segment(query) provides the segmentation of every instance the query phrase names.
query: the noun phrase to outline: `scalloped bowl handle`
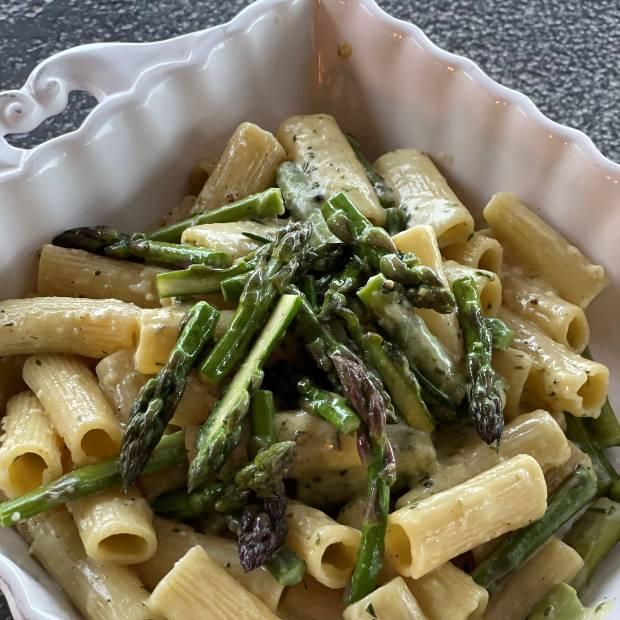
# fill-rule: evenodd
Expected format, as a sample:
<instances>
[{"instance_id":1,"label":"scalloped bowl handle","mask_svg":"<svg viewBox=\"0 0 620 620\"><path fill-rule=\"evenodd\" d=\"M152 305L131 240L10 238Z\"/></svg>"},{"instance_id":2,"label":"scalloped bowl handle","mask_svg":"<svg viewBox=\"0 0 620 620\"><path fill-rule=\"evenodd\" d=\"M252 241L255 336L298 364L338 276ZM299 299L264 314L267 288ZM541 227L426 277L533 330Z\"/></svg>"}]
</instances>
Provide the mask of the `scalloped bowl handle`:
<instances>
[{"instance_id":1,"label":"scalloped bowl handle","mask_svg":"<svg viewBox=\"0 0 620 620\"><path fill-rule=\"evenodd\" d=\"M47 119L62 112L67 105L69 92L76 90L86 91L95 97L99 104L116 94L130 89L144 70L152 67L153 47L167 47L170 40L146 44L134 43L112 43L90 44L76 47L57 54L44 61L35 68L21 89L0 92L0 170L18 167L29 150L12 146L5 139L6 134L30 132ZM188 46L169 47L176 50L175 58L167 58L166 62L188 55Z\"/></svg>"}]
</instances>

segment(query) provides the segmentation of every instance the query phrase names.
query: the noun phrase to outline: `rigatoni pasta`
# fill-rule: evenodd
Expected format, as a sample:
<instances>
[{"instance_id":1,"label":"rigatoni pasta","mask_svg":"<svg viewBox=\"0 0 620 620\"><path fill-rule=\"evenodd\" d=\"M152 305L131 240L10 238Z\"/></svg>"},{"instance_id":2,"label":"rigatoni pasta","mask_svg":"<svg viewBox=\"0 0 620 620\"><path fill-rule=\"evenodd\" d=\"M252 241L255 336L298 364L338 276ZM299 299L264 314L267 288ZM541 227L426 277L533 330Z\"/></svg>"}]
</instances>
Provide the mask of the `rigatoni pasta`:
<instances>
[{"instance_id":1,"label":"rigatoni pasta","mask_svg":"<svg viewBox=\"0 0 620 620\"><path fill-rule=\"evenodd\" d=\"M466 240L473 231L474 224L472 216L449 186L446 180L427 155L415 149L399 149L382 155L374 164L379 173L391 184L398 196L400 208L406 212L408 219L408 226L421 225L431 225L435 231L439 245L441 248Z\"/></svg>"},{"instance_id":2,"label":"rigatoni pasta","mask_svg":"<svg viewBox=\"0 0 620 620\"><path fill-rule=\"evenodd\" d=\"M498 275L492 272L459 264L450 260L444 262L444 273L451 286L457 280L464 277L472 277L479 294L482 307L485 316L496 316L502 303L502 284Z\"/></svg>"},{"instance_id":3,"label":"rigatoni pasta","mask_svg":"<svg viewBox=\"0 0 620 620\"><path fill-rule=\"evenodd\" d=\"M73 516L87 555L98 562L120 565L128 565L146 561L155 554L157 547L157 538L152 523L152 511L136 489L125 494L119 489L111 489L88 497L74 501L69 504L69 509Z\"/></svg>"},{"instance_id":4,"label":"rigatoni pasta","mask_svg":"<svg viewBox=\"0 0 620 620\"><path fill-rule=\"evenodd\" d=\"M212 209L240 199L270 187L274 182L277 168L286 156L285 151L272 134L251 123L243 123L238 126L225 147L214 169L207 179L192 208L192 212ZM178 214L180 220L188 214Z\"/></svg>"},{"instance_id":5,"label":"rigatoni pasta","mask_svg":"<svg viewBox=\"0 0 620 620\"><path fill-rule=\"evenodd\" d=\"M65 509L52 514L33 518L26 522L25 528L27 537L32 541L31 553L69 596L71 600L81 613L90 620L152 620L152 613L146 606L148 594L140 581L127 567L110 564L102 564L88 557L85 552L72 517Z\"/></svg>"},{"instance_id":6,"label":"rigatoni pasta","mask_svg":"<svg viewBox=\"0 0 620 620\"><path fill-rule=\"evenodd\" d=\"M451 244L443 249L443 254L445 258L467 266L493 272L499 275L502 275L503 249L500 243L495 239L482 231L471 233L467 239L463 241Z\"/></svg>"},{"instance_id":7,"label":"rigatoni pasta","mask_svg":"<svg viewBox=\"0 0 620 620\"><path fill-rule=\"evenodd\" d=\"M24 380L41 402L58 433L62 438L70 451L73 462L78 466L115 455L119 450L122 434L120 424L100 389L93 373L82 361L75 357L67 355L48 354L31 356L24 365Z\"/></svg>"},{"instance_id":8,"label":"rigatoni pasta","mask_svg":"<svg viewBox=\"0 0 620 620\"><path fill-rule=\"evenodd\" d=\"M282 599L277 609L277 615L285 620L315 620L319 618L323 620L341 620L344 609L342 590L328 588L316 581L313 577L306 575L302 582L286 589Z\"/></svg>"},{"instance_id":9,"label":"rigatoni pasta","mask_svg":"<svg viewBox=\"0 0 620 620\"><path fill-rule=\"evenodd\" d=\"M593 264L575 247L519 200L515 194L499 193L494 196L484 210L484 216L490 227L493 235L502 245L512 260L526 267L549 282L565 300L584 308L601 292L608 282L602 266Z\"/></svg>"},{"instance_id":10,"label":"rigatoni pasta","mask_svg":"<svg viewBox=\"0 0 620 620\"><path fill-rule=\"evenodd\" d=\"M535 278L527 277L523 270L512 268L505 270L502 277L503 291L503 301L507 309L536 324L539 329L557 342L577 353L582 353L589 341L590 329L584 312L582 308L566 301L550 290L548 285Z\"/></svg>"},{"instance_id":11,"label":"rigatoni pasta","mask_svg":"<svg viewBox=\"0 0 620 620\"><path fill-rule=\"evenodd\" d=\"M58 477L63 473L61 459L63 445L48 416L35 396L30 392L23 392L12 397L8 403L6 414L2 421L2 428L4 432L0 449L0 489L9 497L15 497Z\"/></svg>"},{"instance_id":12,"label":"rigatoni pasta","mask_svg":"<svg viewBox=\"0 0 620 620\"><path fill-rule=\"evenodd\" d=\"M419 578L446 562L486 541L524 526L541 517L546 509L547 490L542 470L536 461L528 455L518 455L484 472L464 483L425 499L414 506L404 506L389 515L386 536L386 552L394 568L402 575Z\"/></svg>"},{"instance_id":13,"label":"rigatoni pasta","mask_svg":"<svg viewBox=\"0 0 620 620\"><path fill-rule=\"evenodd\" d=\"M162 268L138 264L100 256L77 249L69 249L48 244L42 247L39 263L37 293L43 296L78 297L97 299L115 299L132 303L145 308L160 307L155 284L157 274L165 272Z\"/></svg>"},{"instance_id":14,"label":"rigatoni pasta","mask_svg":"<svg viewBox=\"0 0 620 620\"><path fill-rule=\"evenodd\" d=\"M504 418L509 421L522 411L521 402L523 391L532 370L532 358L526 353L510 347L506 350L495 350L493 353L493 366L504 379L506 383L506 398L504 408Z\"/></svg>"},{"instance_id":15,"label":"rigatoni pasta","mask_svg":"<svg viewBox=\"0 0 620 620\"><path fill-rule=\"evenodd\" d=\"M148 599L149 608L154 612L162 615L169 620L186 620L190 618L199 618L205 609L211 609L210 613L222 620L237 620L241 618L249 620L276 620L277 616L270 611L268 607L239 584L225 569L218 565L202 547L196 546L187 551L157 586Z\"/></svg>"},{"instance_id":16,"label":"rigatoni pasta","mask_svg":"<svg viewBox=\"0 0 620 620\"><path fill-rule=\"evenodd\" d=\"M62 297L40 297L0 301L0 355L32 354L40 352L51 353L71 353L88 357L101 358L121 349L133 346L138 332L139 307L116 300L99 300Z\"/></svg>"},{"instance_id":17,"label":"rigatoni pasta","mask_svg":"<svg viewBox=\"0 0 620 620\"><path fill-rule=\"evenodd\" d=\"M402 577L396 577L386 584L379 587L373 592L345 609L342 616L344 620L371 620L384 617L393 620L427 620L427 616L423 612Z\"/></svg>"},{"instance_id":18,"label":"rigatoni pasta","mask_svg":"<svg viewBox=\"0 0 620 620\"><path fill-rule=\"evenodd\" d=\"M524 388L524 395L530 404L546 406L553 411L566 411L576 416L598 417L609 389L609 370L603 365L580 356L567 349L547 336L532 323L523 319L506 309L502 309L498 316L517 334L512 346L530 355L532 362L532 367Z\"/></svg>"},{"instance_id":19,"label":"rigatoni pasta","mask_svg":"<svg viewBox=\"0 0 620 620\"><path fill-rule=\"evenodd\" d=\"M325 198L340 192L346 193L364 215L375 223L382 224L385 219L385 214L361 164L357 159L353 150L333 117L326 114L315 114L288 118L280 126L277 132L277 137L286 150L288 158L301 166L308 176L310 183L316 186L317 194Z\"/></svg>"},{"instance_id":20,"label":"rigatoni pasta","mask_svg":"<svg viewBox=\"0 0 620 620\"><path fill-rule=\"evenodd\" d=\"M298 502L289 502L286 513L288 525L287 543L306 563L308 573L320 583L331 588L343 588L353 569L355 558L361 535L358 530L339 524L321 511Z\"/></svg>"}]
</instances>

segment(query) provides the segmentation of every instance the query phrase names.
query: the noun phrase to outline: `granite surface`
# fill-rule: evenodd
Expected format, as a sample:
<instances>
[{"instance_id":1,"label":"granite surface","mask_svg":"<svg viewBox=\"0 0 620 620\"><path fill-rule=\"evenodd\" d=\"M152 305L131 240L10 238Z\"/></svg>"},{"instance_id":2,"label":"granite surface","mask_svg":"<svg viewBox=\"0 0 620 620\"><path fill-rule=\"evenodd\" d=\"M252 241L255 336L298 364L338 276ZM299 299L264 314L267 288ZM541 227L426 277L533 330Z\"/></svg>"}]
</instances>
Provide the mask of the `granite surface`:
<instances>
[{"instance_id":1,"label":"granite surface","mask_svg":"<svg viewBox=\"0 0 620 620\"><path fill-rule=\"evenodd\" d=\"M530 95L543 111L553 119L585 131L606 156L620 162L620 0L378 0L381 6L397 17L415 22L440 46L473 59L492 77L504 84ZM39 0L0 0L0 90L19 87L37 63L56 52L78 44L99 41L150 41L204 28L227 20L250 2L244 0ZM79 124L92 105L93 98L73 94L70 108L29 136L13 138L15 144L30 146ZM11 618L3 600L0 609L0 620Z\"/></svg>"}]
</instances>

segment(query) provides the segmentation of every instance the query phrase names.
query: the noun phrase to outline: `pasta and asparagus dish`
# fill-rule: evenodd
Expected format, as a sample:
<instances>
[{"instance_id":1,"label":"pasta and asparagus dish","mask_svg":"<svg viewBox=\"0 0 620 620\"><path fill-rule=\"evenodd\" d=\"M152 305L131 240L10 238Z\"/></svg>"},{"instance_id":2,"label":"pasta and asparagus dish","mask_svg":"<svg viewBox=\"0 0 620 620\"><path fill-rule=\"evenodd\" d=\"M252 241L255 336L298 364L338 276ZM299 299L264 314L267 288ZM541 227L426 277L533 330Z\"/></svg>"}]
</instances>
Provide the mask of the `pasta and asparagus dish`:
<instances>
[{"instance_id":1,"label":"pasta and asparagus dish","mask_svg":"<svg viewBox=\"0 0 620 620\"><path fill-rule=\"evenodd\" d=\"M337 620L572 620L604 617L608 603L586 608L580 599L598 567L620 539L620 481L604 450L620 444L620 426L608 401L609 370L588 353L589 327L584 310L607 284L606 274L510 192L493 195L477 223L429 157L412 147L390 151L370 164L356 139L343 133L331 115L317 114L286 118L274 135L248 122L238 127L217 159L199 161L188 177L188 195L162 221L140 232L122 231L93 222L58 233L39 253L36 294L0 302L0 372L3 437L0 449L0 526L17 528L38 561L87 620Z\"/></svg>"}]
</instances>

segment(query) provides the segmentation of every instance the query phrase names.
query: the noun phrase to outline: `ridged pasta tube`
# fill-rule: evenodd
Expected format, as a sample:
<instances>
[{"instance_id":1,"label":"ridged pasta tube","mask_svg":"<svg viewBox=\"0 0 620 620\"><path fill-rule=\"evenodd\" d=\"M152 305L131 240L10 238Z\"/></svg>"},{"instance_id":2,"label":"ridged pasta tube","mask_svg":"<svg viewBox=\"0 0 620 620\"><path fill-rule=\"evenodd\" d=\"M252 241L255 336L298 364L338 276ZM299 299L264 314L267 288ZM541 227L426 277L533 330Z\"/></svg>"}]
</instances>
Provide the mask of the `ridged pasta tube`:
<instances>
[{"instance_id":1,"label":"ridged pasta tube","mask_svg":"<svg viewBox=\"0 0 620 620\"><path fill-rule=\"evenodd\" d=\"M571 450L568 441L561 428L549 413L540 410L518 416L505 427L498 450L490 447L477 437L465 441L455 454L446 459L430 474L430 478L400 497L396 505L399 508L462 483L500 463L503 459L509 459L520 454L527 454L534 457L544 472L560 466L569 459Z\"/></svg>"},{"instance_id":2,"label":"ridged pasta tube","mask_svg":"<svg viewBox=\"0 0 620 620\"><path fill-rule=\"evenodd\" d=\"M471 576L458 568L450 562L447 563L418 579L406 579L406 583L421 607L428 620L478 620L483 617L489 598L488 592L476 583Z\"/></svg>"},{"instance_id":3,"label":"ridged pasta tube","mask_svg":"<svg viewBox=\"0 0 620 620\"><path fill-rule=\"evenodd\" d=\"M192 208L193 213L222 206L263 190L274 185L277 168L286 158L285 150L272 134L251 123L245 122L238 126L226 145L214 169L196 199ZM188 214L178 214L180 220Z\"/></svg>"},{"instance_id":4,"label":"ridged pasta tube","mask_svg":"<svg viewBox=\"0 0 620 620\"><path fill-rule=\"evenodd\" d=\"M394 189L398 195L399 205L408 215L408 226L423 225L431 225L435 231L439 245L442 248L454 243L465 241L473 231L474 224L472 216L449 186L446 180L429 157L416 149L399 149L382 155L374 164L378 171Z\"/></svg>"},{"instance_id":5,"label":"ridged pasta tube","mask_svg":"<svg viewBox=\"0 0 620 620\"><path fill-rule=\"evenodd\" d=\"M527 353L518 350L511 347L506 350L495 350L493 353L492 363L494 370L500 374L504 379L506 383L506 400L504 408L504 418L508 421L517 416L521 411L521 399L525 385L530 374L532 366L532 359Z\"/></svg>"},{"instance_id":6,"label":"ridged pasta tube","mask_svg":"<svg viewBox=\"0 0 620 620\"><path fill-rule=\"evenodd\" d=\"M65 592L79 611L89 620L148 620L153 618L152 612L146 607L147 593L137 576L126 567L100 563L88 557L85 552L72 517L65 509L48 515L29 519L24 525L26 536L32 540L31 553Z\"/></svg>"},{"instance_id":7,"label":"ridged pasta tube","mask_svg":"<svg viewBox=\"0 0 620 620\"><path fill-rule=\"evenodd\" d=\"M200 545L189 549L155 588L148 600L148 605L153 612L161 614L168 620L183 620L204 618L207 610L210 617L220 620L277 620L277 616L261 601L249 592L222 567Z\"/></svg>"},{"instance_id":8,"label":"ridged pasta tube","mask_svg":"<svg viewBox=\"0 0 620 620\"><path fill-rule=\"evenodd\" d=\"M272 610L276 609L284 589L264 566L246 573L239 562L236 541L218 536L202 534L190 527L178 522L154 517L154 526L157 534L158 546L156 553L146 562L136 565L134 568L142 581L152 591L157 585L174 566L192 547L199 546L205 549L213 560L227 571L243 586Z\"/></svg>"},{"instance_id":9,"label":"ridged pasta tube","mask_svg":"<svg viewBox=\"0 0 620 620\"><path fill-rule=\"evenodd\" d=\"M581 307L566 301L550 290L548 285L536 278L528 278L522 270L513 268L505 270L502 278L503 290L503 301L505 306L514 313L536 324L541 331L554 340L576 353L582 353L589 341L590 330L585 313Z\"/></svg>"},{"instance_id":10,"label":"ridged pasta tube","mask_svg":"<svg viewBox=\"0 0 620 620\"><path fill-rule=\"evenodd\" d=\"M501 243L508 257L517 263L528 267L530 271L541 276L557 290L560 296L570 302L584 308L607 286L608 280L602 266L593 264L574 246L569 243L565 238L524 205L515 194L499 193L494 195L484 210L483 215L490 226L494 237Z\"/></svg>"},{"instance_id":11,"label":"ridged pasta tube","mask_svg":"<svg viewBox=\"0 0 620 620\"><path fill-rule=\"evenodd\" d=\"M48 414L57 432L61 436L70 452L74 464L80 466L113 456L118 453L122 436L120 424L100 389L92 372L82 361L72 356L50 354L33 356L27 360L24 366L24 379L41 403Z\"/></svg>"},{"instance_id":12,"label":"ridged pasta tube","mask_svg":"<svg viewBox=\"0 0 620 620\"><path fill-rule=\"evenodd\" d=\"M289 159L301 166L320 198L317 205L340 192L345 192L358 210L365 216L376 224L382 225L385 220L385 211L379 203L377 196L352 148L333 117L326 114L296 116L286 119L280 126L277 132L277 137L286 150Z\"/></svg>"},{"instance_id":13,"label":"ridged pasta tube","mask_svg":"<svg viewBox=\"0 0 620 620\"><path fill-rule=\"evenodd\" d=\"M82 250L65 248L48 244L42 247L39 263L38 280L38 294L44 296L55 296L78 297L97 299L115 299L132 303L144 308L159 307L160 303L155 284L157 274L165 272L163 268L148 266L96 255Z\"/></svg>"},{"instance_id":14,"label":"ridged pasta tube","mask_svg":"<svg viewBox=\"0 0 620 620\"><path fill-rule=\"evenodd\" d=\"M575 354L540 331L536 325L503 308L497 315L517 334L511 346L528 354L532 360L532 368L525 385L524 396L529 404L536 406L544 406L552 411L566 411L576 416L598 417L607 395L609 387L609 369L603 365Z\"/></svg>"},{"instance_id":15,"label":"ridged pasta tube","mask_svg":"<svg viewBox=\"0 0 620 620\"><path fill-rule=\"evenodd\" d=\"M121 492L120 488L114 488L69 503L68 507L72 514L87 555L98 562L122 565L134 564L146 561L155 554L157 547L157 538L152 523L152 511L137 489L132 489L126 494Z\"/></svg>"},{"instance_id":16,"label":"ridged pasta tube","mask_svg":"<svg viewBox=\"0 0 620 620\"><path fill-rule=\"evenodd\" d=\"M342 620L342 614L344 610L343 597L343 591L325 587L307 574L301 583L287 589L277 610L278 616L286 620Z\"/></svg>"},{"instance_id":17,"label":"ridged pasta tube","mask_svg":"<svg viewBox=\"0 0 620 620\"><path fill-rule=\"evenodd\" d=\"M492 272L463 265L450 260L444 262L444 273L451 287L456 280L466 277L470 277L473 279L479 295L483 313L486 316L496 316L502 303L502 286L499 276Z\"/></svg>"},{"instance_id":18,"label":"ridged pasta tube","mask_svg":"<svg viewBox=\"0 0 620 620\"><path fill-rule=\"evenodd\" d=\"M386 542L387 555L395 569L402 575L419 578L453 558L491 539L524 526L541 517L545 513L547 493L543 472L536 460L527 455L518 455L498 465L459 485L420 501L417 505L403 507L389 515Z\"/></svg>"},{"instance_id":19,"label":"ridged pasta tube","mask_svg":"<svg viewBox=\"0 0 620 620\"><path fill-rule=\"evenodd\" d=\"M72 353L88 357L101 358L117 350L133 346L138 330L139 308L135 305L111 299L99 300L62 297L39 297L0 301L0 355L32 354L40 352L53 353Z\"/></svg>"},{"instance_id":20,"label":"ridged pasta tube","mask_svg":"<svg viewBox=\"0 0 620 620\"><path fill-rule=\"evenodd\" d=\"M427 620L427 616L422 611L418 603L404 581L402 577L396 577L345 609L342 616L344 620L374 620L378 618L385 618L391 620Z\"/></svg>"},{"instance_id":21,"label":"ridged pasta tube","mask_svg":"<svg viewBox=\"0 0 620 620\"><path fill-rule=\"evenodd\" d=\"M61 454L64 447L51 422L37 398L30 392L23 392L12 397L7 404L6 416L1 420L4 433L0 450L0 489L10 498L21 495L62 475Z\"/></svg>"},{"instance_id":22,"label":"ridged pasta tube","mask_svg":"<svg viewBox=\"0 0 620 620\"><path fill-rule=\"evenodd\" d=\"M306 562L307 572L324 585L331 588L340 588L344 587L353 569L361 536L359 531L338 523L319 510L295 501L289 501L286 513L288 525L287 545L301 558Z\"/></svg>"},{"instance_id":23,"label":"ridged pasta tube","mask_svg":"<svg viewBox=\"0 0 620 620\"><path fill-rule=\"evenodd\" d=\"M492 237L481 232L474 232L464 241L452 244L443 249L443 254L445 258L467 266L493 272L501 276L503 257L503 249L500 243Z\"/></svg>"}]
</instances>

